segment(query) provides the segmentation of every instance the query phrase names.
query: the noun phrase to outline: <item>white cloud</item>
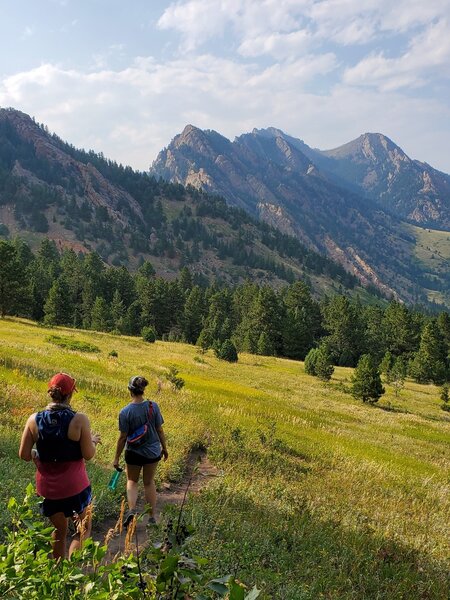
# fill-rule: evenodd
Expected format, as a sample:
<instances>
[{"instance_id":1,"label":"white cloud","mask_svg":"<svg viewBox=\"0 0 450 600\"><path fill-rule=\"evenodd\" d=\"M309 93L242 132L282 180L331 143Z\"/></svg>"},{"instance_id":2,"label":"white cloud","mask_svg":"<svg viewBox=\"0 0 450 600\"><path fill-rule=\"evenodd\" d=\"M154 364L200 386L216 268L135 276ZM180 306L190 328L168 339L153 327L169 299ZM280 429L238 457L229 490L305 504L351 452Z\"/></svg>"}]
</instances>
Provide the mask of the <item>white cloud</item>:
<instances>
[{"instance_id":1,"label":"white cloud","mask_svg":"<svg viewBox=\"0 0 450 600\"><path fill-rule=\"evenodd\" d=\"M239 52L242 56L249 57L255 57L267 54L279 59L285 59L297 56L311 47L313 40L311 33L306 30L299 30L288 33L274 33L267 35L262 35L244 40L239 47Z\"/></svg>"},{"instance_id":2,"label":"white cloud","mask_svg":"<svg viewBox=\"0 0 450 600\"><path fill-rule=\"evenodd\" d=\"M387 57L382 53L370 55L359 62L356 66L347 69L344 75L344 82L353 85L368 85L378 87L382 90L390 90L405 87L418 87L426 84L429 79L439 73L445 76L450 74L449 64L450 60L450 26L446 20L442 20L429 27L411 40L408 50L401 56L394 58Z\"/></svg>"},{"instance_id":3,"label":"white cloud","mask_svg":"<svg viewBox=\"0 0 450 600\"><path fill-rule=\"evenodd\" d=\"M142 169L146 169L158 152L189 122L202 128L214 129L230 138L256 127L276 126L314 146L325 148L339 145L368 130L379 131L391 137L415 157L448 171L443 161L448 160L432 142L431 132L439 122L437 134L450 136L450 111L446 103L408 98L396 92L387 92L381 95L370 89L344 85L337 86L327 95L307 93L304 86L319 72L326 73L334 68L336 59L333 54L324 54L262 68L252 64L246 65L204 54L193 60L191 56L162 63L150 57L138 58L126 68L118 71L99 69L93 72L63 69L51 63L7 78L0 82L0 105L18 108L34 116L63 138L80 147L91 148L123 163ZM428 147L423 145L421 139L427 139Z\"/></svg>"},{"instance_id":4,"label":"white cloud","mask_svg":"<svg viewBox=\"0 0 450 600\"><path fill-rule=\"evenodd\" d=\"M375 39L383 40L384 35L408 31L428 25L449 15L450 0L434 0L428 3L420 0L327 0L247 0L187 0L170 4L161 17L158 24L161 29L171 29L182 35L182 49L191 51L208 41L223 35L229 26L237 37L237 44L244 56L273 53L275 57L284 56L279 45L294 47L292 41L298 32L305 31L305 35L319 43L334 43L341 45L364 44Z\"/></svg>"}]
</instances>

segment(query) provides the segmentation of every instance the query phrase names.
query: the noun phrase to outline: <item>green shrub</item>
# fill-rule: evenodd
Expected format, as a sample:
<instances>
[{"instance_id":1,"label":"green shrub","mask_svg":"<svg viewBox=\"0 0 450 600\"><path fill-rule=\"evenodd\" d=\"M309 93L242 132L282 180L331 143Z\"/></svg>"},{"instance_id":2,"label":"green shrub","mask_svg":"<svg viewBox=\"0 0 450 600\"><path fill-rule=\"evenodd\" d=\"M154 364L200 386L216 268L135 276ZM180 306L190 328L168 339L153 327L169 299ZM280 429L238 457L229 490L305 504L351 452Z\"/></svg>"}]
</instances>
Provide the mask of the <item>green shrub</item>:
<instances>
[{"instance_id":1,"label":"green shrub","mask_svg":"<svg viewBox=\"0 0 450 600\"><path fill-rule=\"evenodd\" d=\"M57 563L48 557L51 550L53 527L46 524L36 516L36 497L34 488L30 483L24 502L20 505L13 497L9 500L8 509L11 514L13 526L6 534L5 542L0 545L0 598L36 600L43 598L54 598L60 600L68 600L75 598L115 600L141 598L214 598L227 596L230 600L256 600L260 593L255 587L246 595L244 587L231 576L210 580L202 571L203 559L187 556L187 543L193 532L191 526L186 524L181 511L178 518L169 520L163 533L168 543L151 545L141 551L140 562L132 554L116 557L113 562L106 562L107 546L89 539L84 542L82 549L74 552L70 560L61 560Z\"/></svg>"},{"instance_id":2,"label":"green shrub","mask_svg":"<svg viewBox=\"0 0 450 600\"><path fill-rule=\"evenodd\" d=\"M319 356L319 348L312 348L308 353L305 359L304 366L306 374L312 375L316 375L316 366L317 360Z\"/></svg>"},{"instance_id":3,"label":"green shrub","mask_svg":"<svg viewBox=\"0 0 450 600\"><path fill-rule=\"evenodd\" d=\"M156 333L153 327L149 326L144 326L141 331L141 335L144 340L145 341L149 343L154 343L156 340Z\"/></svg>"},{"instance_id":4,"label":"green shrub","mask_svg":"<svg viewBox=\"0 0 450 600\"><path fill-rule=\"evenodd\" d=\"M109 352L108 356L111 357L117 358L118 356L118 355L117 351L113 349Z\"/></svg>"},{"instance_id":5,"label":"green shrub","mask_svg":"<svg viewBox=\"0 0 450 600\"><path fill-rule=\"evenodd\" d=\"M175 365L171 365L168 372L164 374L165 379L171 384L174 389L179 390L185 385L185 380L178 376L178 370Z\"/></svg>"},{"instance_id":6,"label":"green shrub","mask_svg":"<svg viewBox=\"0 0 450 600\"><path fill-rule=\"evenodd\" d=\"M101 349L95 345L78 340L68 337L60 336L56 335L52 335L46 338L47 342L54 344L62 348L73 351L98 353L101 352Z\"/></svg>"},{"instance_id":7,"label":"green shrub","mask_svg":"<svg viewBox=\"0 0 450 600\"><path fill-rule=\"evenodd\" d=\"M225 339L224 341L215 351L217 358L230 362L238 362L238 356L236 348L232 341L229 339Z\"/></svg>"}]
</instances>

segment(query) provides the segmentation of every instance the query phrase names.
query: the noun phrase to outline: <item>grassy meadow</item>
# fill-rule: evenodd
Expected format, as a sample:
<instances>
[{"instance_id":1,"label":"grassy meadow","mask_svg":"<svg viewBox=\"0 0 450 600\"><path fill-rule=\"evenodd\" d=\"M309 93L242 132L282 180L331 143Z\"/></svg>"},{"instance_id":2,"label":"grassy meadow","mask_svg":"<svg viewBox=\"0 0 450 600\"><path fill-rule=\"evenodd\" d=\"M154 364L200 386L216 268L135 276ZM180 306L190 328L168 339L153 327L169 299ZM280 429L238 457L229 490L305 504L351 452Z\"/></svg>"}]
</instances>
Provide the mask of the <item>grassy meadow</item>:
<instances>
[{"instance_id":1,"label":"grassy meadow","mask_svg":"<svg viewBox=\"0 0 450 600\"><path fill-rule=\"evenodd\" d=\"M117 411L129 401L126 385L131 374L143 374L153 382L174 364L187 384L177 393L165 385L157 399L164 414L170 457L159 469L158 482L180 480L189 450L203 446L220 473L200 494L190 500L186 514L196 528L191 550L210 559L211 574L232 573L264 590L262 597L282 600L351 599L445 599L449 597L450 537L449 461L450 415L440 409L439 389L408 382L398 398L387 384L387 393L374 408L356 401L348 392L352 369L337 368L331 382L325 384L305 374L302 362L241 354L237 365L218 361L211 352L203 355L193 346L163 342L148 344L137 338L59 328L48 329L27 321L0 319L0 503L0 526L7 526L6 501L12 494L21 499L27 484L34 478L34 466L17 459L18 441L27 416L47 404L46 383L54 371L67 371L77 379L78 392L72 402L76 409L88 413L94 430L102 435L103 443L89 469L96 498L96 519L116 514L120 494L107 491L117 434ZM101 352L84 352L59 347L50 336L59 336L99 346ZM108 356L115 349L118 357Z\"/></svg>"}]
</instances>

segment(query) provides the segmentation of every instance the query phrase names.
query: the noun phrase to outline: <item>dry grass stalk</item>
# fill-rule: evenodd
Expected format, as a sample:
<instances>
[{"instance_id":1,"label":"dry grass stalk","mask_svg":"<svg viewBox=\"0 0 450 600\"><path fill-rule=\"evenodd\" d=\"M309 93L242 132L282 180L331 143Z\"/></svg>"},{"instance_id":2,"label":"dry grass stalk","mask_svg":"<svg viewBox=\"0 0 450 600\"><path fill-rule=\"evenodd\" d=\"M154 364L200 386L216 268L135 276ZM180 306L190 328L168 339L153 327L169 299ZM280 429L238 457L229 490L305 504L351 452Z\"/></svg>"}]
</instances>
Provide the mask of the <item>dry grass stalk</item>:
<instances>
[{"instance_id":1,"label":"dry grass stalk","mask_svg":"<svg viewBox=\"0 0 450 600\"><path fill-rule=\"evenodd\" d=\"M125 541L125 547L124 551L125 555L130 555L133 551L133 546L132 541L136 528L137 523L137 519L134 515L128 526Z\"/></svg>"},{"instance_id":2,"label":"dry grass stalk","mask_svg":"<svg viewBox=\"0 0 450 600\"><path fill-rule=\"evenodd\" d=\"M74 519L74 521L76 528L76 532L75 530L74 536L78 534L80 541L80 550L83 546L83 543L86 537L87 531L90 531L90 526L92 521L93 513L93 502L86 508L85 515L81 520L78 514Z\"/></svg>"},{"instance_id":3,"label":"dry grass stalk","mask_svg":"<svg viewBox=\"0 0 450 600\"><path fill-rule=\"evenodd\" d=\"M119 517L115 527L115 532L119 531L119 534L121 534L123 530L123 519L125 511L125 499L126 498L122 497L121 507Z\"/></svg>"}]
</instances>

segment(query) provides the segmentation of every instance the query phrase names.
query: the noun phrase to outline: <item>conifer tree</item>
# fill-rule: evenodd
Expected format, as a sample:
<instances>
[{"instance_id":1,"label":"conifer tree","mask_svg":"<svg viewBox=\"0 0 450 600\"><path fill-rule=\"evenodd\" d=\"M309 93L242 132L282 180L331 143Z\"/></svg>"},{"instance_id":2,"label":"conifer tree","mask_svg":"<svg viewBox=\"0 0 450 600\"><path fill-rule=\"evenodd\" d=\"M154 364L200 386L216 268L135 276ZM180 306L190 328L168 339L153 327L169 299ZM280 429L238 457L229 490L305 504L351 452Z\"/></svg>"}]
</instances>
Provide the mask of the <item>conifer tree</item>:
<instances>
[{"instance_id":1,"label":"conifer tree","mask_svg":"<svg viewBox=\"0 0 450 600\"><path fill-rule=\"evenodd\" d=\"M288 287L283 297L283 301L285 308L285 313L283 321L283 354L288 357L299 360L303 360L308 352L313 346L320 331L320 326L321 318L319 306L313 300L309 290L305 283L298 281Z\"/></svg>"},{"instance_id":2,"label":"conifer tree","mask_svg":"<svg viewBox=\"0 0 450 600\"><path fill-rule=\"evenodd\" d=\"M323 315L325 328L329 333L326 340L333 362L342 366L354 366L364 347L364 325L362 316L362 312L359 307L351 303L349 299L344 296L336 296L323 304Z\"/></svg>"},{"instance_id":3,"label":"conifer tree","mask_svg":"<svg viewBox=\"0 0 450 600\"><path fill-rule=\"evenodd\" d=\"M124 327L125 307L119 291L117 288L114 293L110 308L111 314L112 325L115 330L122 332Z\"/></svg>"},{"instance_id":4,"label":"conifer tree","mask_svg":"<svg viewBox=\"0 0 450 600\"><path fill-rule=\"evenodd\" d=\"M184 307L182 321L182 331L184 339L191 344L195 343L199 337L202 328L202 324L205 313L205 307L204 294L199 286L194 286L188 294Z\"/></svg>"},{"instance_id":5,"label":"conifer tree","mask_svg":"<svg viewBox=\"0 0 450 600\"><path fill-rule=\"evenodd\" d=\"M432 320L424 327L421 337L419 349L410 364L410 375L420 383L427 383L432 382L438 385L442 384L449 378L448 357L448 351L442 334L437 324L436 320Z\"/></svg>"},{"instance_id":6,"label":"conifer tree","mask_svg":"<svg viewBox=\"0 0 450 600\"><path fill-rule=\"evenodd\" d=\"M44 322L49 325L73 325L73 320L74 306L73 306L70 295L70 289L65 277L60 276L56 279L51 287L46 301L44 307Z\"/></svg>"},{"instance_id":7,"label":"conifer tree","mask_svg":"<svg viewBox=\"0 0 450 600\"><path fill-rule=\"evenodd\" d=\"M394 363L395 359L390 351L387 351L384 355L379 367L380 373L386 375L387 380L389 379L389 375L394 365Z\"/></svg>"},{"instance_id":8,"label":"conifer tree","mask_svg":"<svg viewBox=\"0 0 450 600\"><path fill-rule=\"evenodd\" d=\"M109 331L111 328L111 317L110 308L108 304L104 298L97 296L94 302L91 313L91 329L99 331Z\"/></svg>"},{"instance_id":9,"label":"conifer tree","mask_svg":"<svg viewBox=\"0 0 450 600\"><path fill-rule=\"evenodd\" d=\"M13 314L17 304L17 299L20 295L20 290L23 283L24 274L22 271L16 250L8 241L0 241L0 316L4 316L7 314Z\"/></svg>"},{"instance_id":10,"label":"conifer tree","mask_svg":"<svg viewBox=\"0 0 450 600\"><path fill-rule=\"evenodd\" d=\"M230 339L225 339L224 341L216 351L216 355L219 359L228 361L229 362L238 362L238 355L235 347L233 343Z\"/></svg>"},{"instance_id":11,"label":"conifer tree","mask_svg":"<svg viewBox=\"0 0 450 600\"><path fill-rule=\"evenodd\" d=\"M360 399L364 402L376 403L380 397L384 394L385 390L382 385L380 374L370 354L364 354L359 360L352 378L352 395L356 398Z\"/></svg>"},{"instance_id":12,"label":"conifer tree","mask_svg":"<svg viewBox=\"0 0 450 600\"><path fill-rule=\"evenodd\" d=\"M330 380L334 371L334 367L331 361L331 357L324 345L322 345L318 350L315 361L315 375L324 382Z\"/></svg>"},{"instance_id":13,"label":"conifer tree","mask_svg":"<svg viewBox=\"0 0 450 600\"><path fill-rule=\"evenodd\" d=\"M319 353L319 348L312 348L308 353L305 359L304 364L305 372L310 375L316 375L316 366Z\"/></svg>"}]
</instances>

